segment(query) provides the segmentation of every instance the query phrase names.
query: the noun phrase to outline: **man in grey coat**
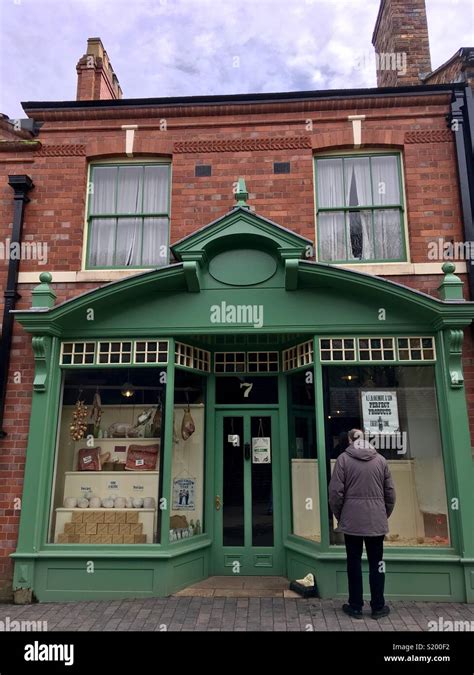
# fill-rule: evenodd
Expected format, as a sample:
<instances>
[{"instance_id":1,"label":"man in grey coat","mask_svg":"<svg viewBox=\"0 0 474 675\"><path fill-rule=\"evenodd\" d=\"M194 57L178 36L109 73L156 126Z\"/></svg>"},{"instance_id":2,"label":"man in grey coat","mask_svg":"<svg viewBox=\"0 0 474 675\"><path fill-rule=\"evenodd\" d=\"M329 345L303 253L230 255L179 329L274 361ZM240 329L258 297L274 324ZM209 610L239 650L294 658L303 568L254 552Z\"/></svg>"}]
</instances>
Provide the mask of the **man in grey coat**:
<instances>
[{"instance_id":1,"label":"man in grey coat","mask_svg":"<svg viewBox=\"0 0 474 675\"><path fill-rule=\"evenodd\" d=\"M349 446L337 459L329 486L329 501L331 509L338 522L338 529L344 533L347 558L347 568L349 592L349 603L343 605L343 611L351 617L362 618L363 592L361 560L364 541L368 558L372 616L376 619L389 615L390 608L385 604L384 593L385 575L383 562L383 540L388 531L388 518L392 513L395 503L395 489L387 462L368 441L364 440L362 431L354 429L349 432Z\"/></svg>"}]
</instances>

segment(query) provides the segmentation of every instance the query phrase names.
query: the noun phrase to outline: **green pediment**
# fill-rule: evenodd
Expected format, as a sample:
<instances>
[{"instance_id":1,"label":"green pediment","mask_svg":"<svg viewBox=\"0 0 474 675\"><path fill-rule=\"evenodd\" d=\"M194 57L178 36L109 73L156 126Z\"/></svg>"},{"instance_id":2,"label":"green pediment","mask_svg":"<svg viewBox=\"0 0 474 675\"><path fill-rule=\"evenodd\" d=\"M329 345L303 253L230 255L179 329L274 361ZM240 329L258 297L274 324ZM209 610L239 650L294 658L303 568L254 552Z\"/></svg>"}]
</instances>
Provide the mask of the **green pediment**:
<instances>
[{"instance_id":1,"label":"green pediment","mask_svg":"<svg viewBox=\"0 0 474 675\"><path fill-rule=\"evenodd\" d=\"M269 220L250 211L242 206L237 206L228 213L199 230L181 240L172 246L172 251L177 261L197 261L202 265L218 254L226 251L255 249L278 255L282 259L299 259L305 254L307 247L312 246L312 241L288 230Z\"/></svg>"}]
</instances>

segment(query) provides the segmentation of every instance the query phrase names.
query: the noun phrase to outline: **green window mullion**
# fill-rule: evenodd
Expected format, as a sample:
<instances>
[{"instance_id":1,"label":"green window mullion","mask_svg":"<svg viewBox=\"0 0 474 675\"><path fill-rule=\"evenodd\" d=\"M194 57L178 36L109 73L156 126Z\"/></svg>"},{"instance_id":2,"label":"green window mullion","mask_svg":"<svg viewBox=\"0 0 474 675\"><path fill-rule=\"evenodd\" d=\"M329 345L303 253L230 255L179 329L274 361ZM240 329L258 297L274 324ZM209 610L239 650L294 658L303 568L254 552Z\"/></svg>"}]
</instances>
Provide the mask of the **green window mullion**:
<instances>
[{"instance_id":1,"label":"green window mullion","mask_svg":"<svg viewBox=\"0 0 474 675\"><path fill-rule=\"evenodd\" d=\"M116 170L116 178L115 201L115 205L114 212L116 217L115 220L115 234L114 241L113 262L113 266L116 267L117 244L118 224L117 210L118 194L118 186L119 168L117 165Z\"/></svg>"},{"instance_id":2,"label":"green window mullion","mask_svg":"<svg viewBox=\"0 0 474 675\"><path fill-rule=\"evenodd\" d=\"M143 250L144 228L144 217L142 214L141 221L140 233L141 239L140 261L139 265L143 265ZM142 170L142 185L141 192L142 190L141 209L141 213L144 214L144 192L145 188L144 184L145 170L145 165L143 165Z\"/></svg>"},{"instance_id":3,"label":"green window mullion","mask_svg":"<svg viewBox=\"0 0 474 675\"><path fill-rule=\"evenodd\" d=\"M373 259L375 260L377 259L376 248L375 225L375 217L374 213L375 209L374 190L373 185L372 162L372 157L369 157L369 169L370 191L372 203L371 218L372 244L373 246Z\"/></svg>"},{"instance_id":4,"label":"green window mullion","mask_svg":"<svg viewBox=\"0 0 474 675\"><path fill-rule=\"evenodd\" d=\"M369 205L364 207L363 205L355 207L324 207L319 209L320 212L324 212L345 211L358 210L356 209L363 210L370 210L375 208L379 210L402 209L402 206L398 203L394 204L381 205L374 207Z\"/></svg>"},{"instance_id":5,"label":"green window mullion","mask_svg":"<svg viewBox=\"0 0 474 675\"><path fill-rule=\"evenodd\" d=\"M371 226L373 241L373 246L374 260L377 260L378 258L376 254L376 248L375 227L375 209L371 209Z\"/></svg>"},{"instance_id":6,"label":"green window mullion","mask_svg":"<svg viewBox=\"0 0 474 675\"><path fill-rule=\"evenodd\" d=\"M407 248L405 239L405 235L403 217L403 211L401 207L399 210L399 223L400 233L402 245L402 255L404 260L408 259L407 258Z\"/></svg>"}]
</instances>

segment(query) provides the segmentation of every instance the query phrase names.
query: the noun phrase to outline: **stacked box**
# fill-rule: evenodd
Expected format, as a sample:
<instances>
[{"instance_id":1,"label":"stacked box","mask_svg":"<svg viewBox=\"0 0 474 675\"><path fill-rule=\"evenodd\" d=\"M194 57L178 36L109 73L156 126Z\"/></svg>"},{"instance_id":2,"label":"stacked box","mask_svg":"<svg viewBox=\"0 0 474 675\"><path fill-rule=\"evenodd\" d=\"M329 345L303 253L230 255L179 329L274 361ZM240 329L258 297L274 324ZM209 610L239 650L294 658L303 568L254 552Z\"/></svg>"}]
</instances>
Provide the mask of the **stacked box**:
<instances>
[{"instance_id":1,"label":"stacked box","mask_svg":"<svg viewBox=\"0 0 474 675\"><path fill-rule=\"evenodd\" d=\"M104 512L91 510L82 512L73 512L71 521L65 524L63 533L58 534L58 543L131 544L137 544L146 543L147 538L143 531L143 524L139 522L139 512Z\"/></svg>"}]
</instances>

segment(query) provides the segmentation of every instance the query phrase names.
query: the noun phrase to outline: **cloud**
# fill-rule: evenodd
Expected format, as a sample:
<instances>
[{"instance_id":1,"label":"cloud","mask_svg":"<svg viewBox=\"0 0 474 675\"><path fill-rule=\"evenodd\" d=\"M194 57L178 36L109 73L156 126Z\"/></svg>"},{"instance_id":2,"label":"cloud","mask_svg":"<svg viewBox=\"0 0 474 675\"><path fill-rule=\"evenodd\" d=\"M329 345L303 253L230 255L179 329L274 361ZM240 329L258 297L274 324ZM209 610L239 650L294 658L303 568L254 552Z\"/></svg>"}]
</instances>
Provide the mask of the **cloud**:
<instances>
[{"instance_id":1,"label":"cloud","mask_svg":"<svg viewBox=\"0 0 474 675\"><path fill-rule=\"evenodd\" d=\"M0 0L2 40L0 50L0 110L13 117L25 116L18 102L25 100L74 100L76 93L76 63L85 51L87 37L101 36L126 97L149 97L364 87L375 86L375 66L370 62L372 33L380 0L193 0L31 0ZM427 6L433 67L440 65L460 47L472 45L472 28L469 24L471 0L427 0Z\"/></svg>"}]
</instances>

